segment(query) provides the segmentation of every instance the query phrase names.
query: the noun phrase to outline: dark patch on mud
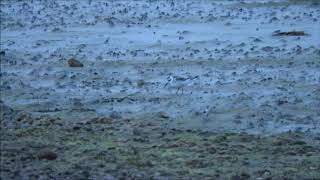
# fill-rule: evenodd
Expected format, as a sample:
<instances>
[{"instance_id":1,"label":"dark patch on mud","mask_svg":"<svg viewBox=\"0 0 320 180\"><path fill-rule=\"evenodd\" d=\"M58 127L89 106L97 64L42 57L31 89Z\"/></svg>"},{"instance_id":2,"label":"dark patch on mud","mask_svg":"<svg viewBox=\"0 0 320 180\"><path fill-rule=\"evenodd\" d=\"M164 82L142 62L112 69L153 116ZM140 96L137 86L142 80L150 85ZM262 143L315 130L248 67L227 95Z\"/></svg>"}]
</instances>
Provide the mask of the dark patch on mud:
<instances>
[{"instance_id":1,"label":"dark patch on mud","mask_svg":"<svg viewBox=\"0 0 320 180\"><path fill-rule=\"evenodd\" d=\"M287 32L275 31L273 34L273 36L304 36L309 35L303 31L291 31Z\"/></svg>"}]
</instances>

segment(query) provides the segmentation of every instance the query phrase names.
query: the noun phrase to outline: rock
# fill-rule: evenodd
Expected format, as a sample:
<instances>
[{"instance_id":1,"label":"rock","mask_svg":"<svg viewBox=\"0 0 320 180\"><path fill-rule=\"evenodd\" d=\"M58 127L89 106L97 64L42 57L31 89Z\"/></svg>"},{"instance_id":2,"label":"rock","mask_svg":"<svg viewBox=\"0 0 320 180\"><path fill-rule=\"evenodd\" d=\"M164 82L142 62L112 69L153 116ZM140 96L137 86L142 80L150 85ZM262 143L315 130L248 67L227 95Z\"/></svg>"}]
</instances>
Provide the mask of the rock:
<instances>
[{"instance_id":1,"label":"rock","mask_svg":"<svg viewBox=\"0 0 320 180\"><path fill-rule=\"evenodd\" d=\"M137 128L134 128L132 132L133 134L133 135L137 136L141 136L142 134L141 135L141 130Z\"/></svg>"},{"instance_id":2,"label":"rock","mask_svg":"<svg viewBox=\"0 0 320 180\"><path fill-rule=\"evenodd\" d=\"M116 178L114 176L110 175L104 175L106 176L102 177L102 180L116 180Z\"/></svg>"},{"instance_id":3,"label":"rock","mask_svg":"<svg viewBox=\"0 0 320 180\"><path fill-rule=\"evenodd\" d=\"M185 162L186 164L186 166L188 166L192 168L204 168L208 166L209 165L205 162L201 160L197 159L192 159L190 160L189 160Z\"/></svg>"},{"instance_id":4,"label":"rock","mask_svg":"<svg viewBox=\"0 0 320 180\"><path fill-rule=\"evenodd\" d=\"M42 159L51 160L55 160L57 158L57 154L56 153L52 151L47 149L42 149L44 150L40 150L38 153L37 157L42 160Z\"/></svg>"},{"instance_id":5,"label":"rock","mask_svg":"<svg viewBox=\"0 0 320 180\"><path fill-rule=\"evenodd\" d=\"M73 126L73 128L71 129L76 130L80 130L82 128L79 126Z\"/></svg>"},{"instance_id":6,"label":"rock","mask_svg":"<svg viewBox=\"0 0 320 180\"><path fill-rule=\"evenodd\" d=\"M268 46L262 48L260 49L266 52L270 52L274 49L272 47Z\"/></svg>"},{"instance_id":7,"label":"rock","mask_svg":"<svg viewBox=\"0 0 320 180\"><path fill-rule=\"evenodd\" d=\"M62 29L61 29L57 27L53 29L52 28L51 32L63 32Z\"/></svg>"},{"instance_id":8,"label":"rock","mask_svg":"<svg viewBox=\"0 0 320 180\"><path fill-rule=\"evenodd\" d=\"M253 42L262 42L262 40L258 38L254 38Z\"/></svg>"},{"instance_id":9,"label":"rock","mask_svg":"<svg viewBox=\"0 0 320 180\"><path fill-rule=\"evenodd\" d=\"M246 173L241 173L241 175L235 175L231 177L231 180L245 180L250 179L250 175Z\"/></svg>"},{"instance_id":10,"label":"rock","mask_svg":"<svg viewBox=\"0 0 320 180\"><path fill-rule=\"evenodd\" d=\"M25 123L31 124L33 123L33 119L29 113L25 112L21 112L17 115L16 122Z\"/></svg>"},{"instance_id":11,"label":"rock","mask_svg":"<svg viewBox=\"0 0 320 180\"><path fill-rule=\"evenodd\" d=\"M259 177L256 179L267 180L271 180L272 179L271 172L268 170L260 170L254 173Z\"/></svg>"},{"instance_id":12,"label":"rock","mask_svg":"<svg viewBox=\"0 0 320 180\"><path fill-rule=\"evenodd\" d=\"M79 61L74 58L70 58L68 61L69 68L70 67L83 67L83 64Z\"/></svg>"},{"instance_id":13,"label":"rock","mask_svg":"<svg viewBox=\"0 0 320 180\"><path fill-rule=\"evenodd\" d=\"M277 102L277 106L278 104L280 106L288 103L288 101L284 100L278 100Z\"/></svg>"},{"instance_id":14,"label":"rock","mask_svg":"<svg viewBox=\"0 0 320 180\"><path fill-rule=\"evenodd\" d=\"M96 117L98 118L94 118L89 122L96 124L112 124L113 120L112 118L104 117Z\"/></svg>"},{"instance_id":15,"label":"rock","mask_svg":"<svg viewBox=\"0 0 320 180\"><path fill-rule=\"evenodd\" d=\"M239 175L235 175L231 177L231 180L242 180L240 176Z\"/></svg>"},{"instance_id":16,"label":"rock","mask_svg":"<svg viewBox=\"0 0 320 180\"><path fill-rule=\"evenodd\" d=\"M138 80L137 82L137 86L140 88L144 86L145 85L145 81L143 80Z\"/></svg>"},{"instance_id":17,"label":"rock","mask_svg":"<svg viewBox=\"0 0 320 180\"><path fill-rule=\"evenodd\" d=\"M120 113L115 111L113 111L112 113L111 111L110 118L115 119L121 119L122 117Z\"/></svg>"},{"instance_id":18,"label":"rock","mask_svg":"<svg viewBox=\"0 0 320 180\"><path fill-rule=\"evenodd\" d=\"M159 112L158 115L160 118L167 119L171 117L164 112Z\"/></svg>"},{"instance_id":19,"label":"rock","mask_svg":"<svg viewBox=\"0 0 320 180\"><path fill-rule=\"evenodd\" d=\"M241 174L241 178L244 179L250 179L251 176L247 173L246 172L242 172Z\"/></svg>"}]
</instances>

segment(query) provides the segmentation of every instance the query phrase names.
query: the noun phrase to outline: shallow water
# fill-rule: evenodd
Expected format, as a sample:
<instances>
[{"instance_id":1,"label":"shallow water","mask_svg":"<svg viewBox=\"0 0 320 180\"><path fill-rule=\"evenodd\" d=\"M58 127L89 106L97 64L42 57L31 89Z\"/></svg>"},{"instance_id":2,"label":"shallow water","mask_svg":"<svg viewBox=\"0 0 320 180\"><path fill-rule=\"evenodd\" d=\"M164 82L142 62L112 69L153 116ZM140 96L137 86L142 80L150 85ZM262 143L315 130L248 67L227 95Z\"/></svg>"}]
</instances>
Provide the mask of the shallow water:
<instances>
[{"instance_id":1,"label":"shallow water","mask_svg":"<svg viewBox=\"0 0 320 180\"><path fill-rule=\"evenodd\" d=\"M3 93L2 100L12 107L39 115L48 113L55 116L66 117L76 120L93 116L107 116L115 112L124 117L133 117L148 113L165 112L172 120L170 125L174 127L204 129L219 131L244 132L270 134L294 130L312 132L319 132L319 128L320 36L320 11L318 6L300 5L291 5L287 3L250 5L234 1L179 1L172 4L165 1L150 2L146 1L109 1L107 7L103 2L93 1L91 5L86 1L77 2L67 1L25 3L4 1L1 14L4 21L1 21L1 48L7 52L1 63L3 76L2 80ZM275 30L288 31L304 31L309 35L297 37L287 37L271 36ZM74 57L84 64L83 68L67 68L67 59ZM185 79L192 78L187 82L173 83L165 88L168 76L175 76ZM142 79L144 83L140 88L137 84Z\"/></svg>"}]
</instances>

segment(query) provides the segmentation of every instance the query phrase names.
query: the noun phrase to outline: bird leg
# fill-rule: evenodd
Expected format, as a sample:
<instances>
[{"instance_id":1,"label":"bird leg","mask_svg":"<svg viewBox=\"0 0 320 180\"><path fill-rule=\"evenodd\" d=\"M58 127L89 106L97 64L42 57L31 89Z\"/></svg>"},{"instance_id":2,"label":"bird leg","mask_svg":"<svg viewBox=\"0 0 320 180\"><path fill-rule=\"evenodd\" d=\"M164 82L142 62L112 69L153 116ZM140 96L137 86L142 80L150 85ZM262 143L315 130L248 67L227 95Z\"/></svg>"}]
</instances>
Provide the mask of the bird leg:
<instances>
[{"instance_id":1,"label":"bird leg","mask_svg":"<svg viewBox=\"0 0 320 180\"><path fill-rule=\"evenodd\" d=\"M179 91L180 89L181 91L181 95L185 94L184 93L183 87L179 87L178 89L177 87L176 95L178 95Z\"/></svg>"}]
</instances>

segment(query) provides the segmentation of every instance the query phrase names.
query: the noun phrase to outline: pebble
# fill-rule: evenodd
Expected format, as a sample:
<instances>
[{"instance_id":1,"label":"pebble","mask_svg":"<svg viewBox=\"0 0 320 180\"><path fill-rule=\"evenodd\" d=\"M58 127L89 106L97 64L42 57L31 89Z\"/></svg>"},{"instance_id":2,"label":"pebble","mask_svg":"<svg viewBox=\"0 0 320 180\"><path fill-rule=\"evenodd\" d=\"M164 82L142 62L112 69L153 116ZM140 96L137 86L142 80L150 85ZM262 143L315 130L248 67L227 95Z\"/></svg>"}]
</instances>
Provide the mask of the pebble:
<instances>
[{"instance_id":1,"label":"pebble","mask_svg":"<svg viewBox=\"0 0 320 180\"><path fill-rule=\"evenodd\" d=\"M115 111L114 111L110 113L110 118L115 119L121 119L122 117L120 113Z\"/></svg>"},{"instance_id":2,"label":"pebble","mask_svg":"<svg viewBox=\"0 0 320 180\"><path fill-rule=\"evenodd\" d=\"M170 116L164 112L159 112L159 114L158 114L160 118L166 119L170 118Z\"/></svg>"},{"instance_id":3,"label":"pebble","mask_svg":"<svg viewBox=\"0 0 320 180\"><path fill-rule=\"evenodd\" d=\"M98 117L96 118L95 118L90 121L91 123L100 124L112 124L113 120L112 118L104 117Z\"/></svg>"},{"instance_id":4,"label":"pebble","mask_svg":"<svg viewBox=\"0 0 320 180\"><path fill-rule=\"evenodd\" d=\"M52 151L47 149L42 149L44 150L40 150L37 155L37 156L41 161L42 159L49 160L54 160L58 157L56 153Z\"/></svg>"},{"instance_id":5,"label":"pebble","mask_svg":"<svg viewBox=\"0 0 320 180\"><path fill-rule=\"evenodd\" d=\"M5 56L5 51L0 51L0 56Z\"/></svg>"},{"instance_id":6,"label":"pebble","mask_svg":"<svg viewBox=\"0 0 320 180\"><path fill-rule=\"evenodd\" d=\"M68 61L69 68L70 67L83 67L83 64L79 61L74 58L70 58Z\"/></svg>"},{"instance_id":7,"label":"pebble","mask_svg":"<svg viewBox=\"0 0 320 180\"><path fill-rule=\"evenodd\" d=\"M145 85L145 81L141 79L137 81L137 85L140 89L141 88Z\"/></svg>"}]
</instances>

